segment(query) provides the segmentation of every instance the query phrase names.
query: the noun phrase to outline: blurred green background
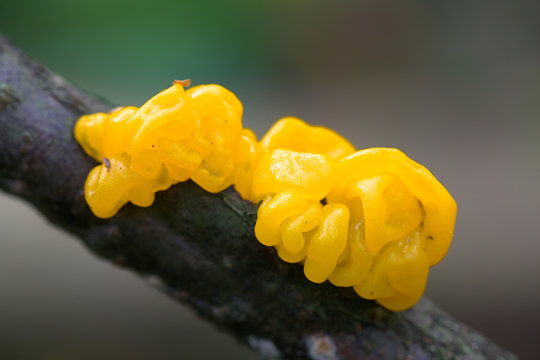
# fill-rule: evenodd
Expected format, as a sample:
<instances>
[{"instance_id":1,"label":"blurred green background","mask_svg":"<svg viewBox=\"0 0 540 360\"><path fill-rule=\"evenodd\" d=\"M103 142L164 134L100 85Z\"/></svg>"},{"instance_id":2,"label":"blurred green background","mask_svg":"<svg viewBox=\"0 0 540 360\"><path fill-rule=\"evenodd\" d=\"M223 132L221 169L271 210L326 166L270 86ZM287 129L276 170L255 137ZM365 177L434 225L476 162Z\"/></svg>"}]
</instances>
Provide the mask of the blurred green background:
<instances>
[{"instance_id":1,"label":"blurred green background","mask_svg":"<svg viewBox=\"0 0 540 360\"><path fill-rule=\"evenodd\" d=\"M459 208L454 241L446 259L431 271L427 295L457 318L474 327L524 359L538 357L540 326L540 263L537 258L540 251L540 165L540 1L390 1L318 1L314 0L262 1L48 1L0 0L0 32L37 60L80 87L120 104L137 106L176 79L191 78L195 84L218 83L235 92L245 106L244 125L262 135L280 116L295 115L313 124L328 126L347 136L357 147L386 146L399 148L431 170L455 197ZM74 239L50 226L38 213L20 201L0 193L0 359L210 359L219 358L255 359L257 355L156 291L138 277L95 258Z\"/></svg>"}]
</instances>

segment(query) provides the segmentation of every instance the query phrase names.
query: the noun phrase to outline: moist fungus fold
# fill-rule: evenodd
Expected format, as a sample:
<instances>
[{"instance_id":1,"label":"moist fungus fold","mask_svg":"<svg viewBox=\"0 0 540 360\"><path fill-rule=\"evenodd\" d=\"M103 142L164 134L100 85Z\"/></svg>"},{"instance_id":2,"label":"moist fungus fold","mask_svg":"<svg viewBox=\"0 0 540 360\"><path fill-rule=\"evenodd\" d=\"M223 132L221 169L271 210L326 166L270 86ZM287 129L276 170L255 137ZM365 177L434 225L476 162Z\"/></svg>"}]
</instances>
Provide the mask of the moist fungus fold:
<instances>
[{"instance_id":1,"label":"moist fungus fold","mask_svg":"<svg viewBox=\"0 0 540 360\"><path fill-rule=\"evenodd\" d=\"M455 200L427 169L413 161L396 148L372 148L358 151L344 138L328 128L311 126L296 118L289 117L279 120L259 142L251 130L242 127L242 104L233 93L218 85L203 85L184 90L190 82L176 80L171 87L159 93L139 108L128 106L110 112L82 116L75 125L74 135L85 152L101 163L89 172L85 185L85 199L96 217L111 218L128 202L145 208L154 202L154 194L175 184L190 179L207 191L215 193L233 185L243 198L260 204L254 231L257 238L263 245L275 247L280 258L287 262L303 264L305 276L312 282L321 283L327 280L336 286L351 287L361 297L374 300L390 310L401 311L414 305L424 292L430 266L437 264L445 255L452 239L456 212Z\"/></svg>"}]
</instances>

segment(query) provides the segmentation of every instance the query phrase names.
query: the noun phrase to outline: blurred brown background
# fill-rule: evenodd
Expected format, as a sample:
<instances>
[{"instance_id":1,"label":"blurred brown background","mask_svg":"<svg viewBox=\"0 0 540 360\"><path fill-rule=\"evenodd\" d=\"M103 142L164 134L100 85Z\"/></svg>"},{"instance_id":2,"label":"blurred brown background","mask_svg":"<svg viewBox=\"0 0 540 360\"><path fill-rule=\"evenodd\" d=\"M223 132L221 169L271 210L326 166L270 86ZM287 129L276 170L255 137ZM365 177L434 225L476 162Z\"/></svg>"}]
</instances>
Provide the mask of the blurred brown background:
<instances>
[{"instance_id":1,"label":"blurred brown background","mask_svg":"<svg viewBox=\"0 0 540 360\"><path fill-rule=\"evenodd\" d=\"M191 78L195 84L218 83L234 91L245 105L244 125L261 135L280 117L293 114L313 124L328 126L347 136L358 147L386 146L399 148L431 170L455 197L459 208L454 240L447 258L432 270L426 294L458 319L464 321L525 359L538 357L540 326L540 262L538 258L540 250L540 160L540 1L322 1L310 0L266 1L94 1L83 4L75 1L0 1L0 31L37 60L79 86L119 104L139 105L174 79ZM155 290L132 273L117 268L94 257L73 238L53 228L40 215L19 200L0 193L0 359L211 359L218 358L255 359L256 355Z\"/></svg>"}]
</instances>

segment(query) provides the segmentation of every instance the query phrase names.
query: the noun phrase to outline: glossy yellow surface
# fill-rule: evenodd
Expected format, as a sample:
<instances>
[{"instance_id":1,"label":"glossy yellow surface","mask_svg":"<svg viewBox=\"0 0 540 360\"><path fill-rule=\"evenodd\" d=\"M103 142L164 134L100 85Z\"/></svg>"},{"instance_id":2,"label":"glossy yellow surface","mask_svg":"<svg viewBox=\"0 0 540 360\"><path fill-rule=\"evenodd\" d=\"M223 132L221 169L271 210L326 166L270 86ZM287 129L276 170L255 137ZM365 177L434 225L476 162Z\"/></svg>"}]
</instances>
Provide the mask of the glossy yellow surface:
<instances>
[{"instance_id":1,"label":"glossy yellow surface","mask_svg":"<svg viewBox=\"0 0 540 360\"><path fill-rule=\"evenodd\" d=\"M256 141L250 133L243 130L241 120L243 108L236 96L221 86L215 85L196 86L186 91L179 82L158 94L139 108L131 107L120 108L108 114L100 113L81 117L75 126L74 135L86 153L102 163L90 173L85 186L85 198L96 216L106 218L113 216L127 201L139 206L150 206L153 202L155 192L169 187L173 184L190 178L209 192L219 192L230 186L235 176L241 180L249 176L253 170L256 149L251 149ZM243 194L249 193L249 185L239 182Z\"/></svg>"},{"instance_id":2,"label":"glossy yellow surface","mask_svg":"<svg viewBox=\"0 0 540 360\"><path fill-rule=\"evenodd\" d=\"M75 137L86 153L102 163L91 171L85 185L85 197L95 215L104 218L114 216L127 201L139 206L149 206L154 202L154 192L166 189L175 183L191 179L209 192L218 192L233 184L243 198L256 202L261 201L254 231L257 238L263 245L275 247L279 256L286 262L303 264L306 277L317 284L327 280L337 286L351 287L363 298L375 300L390 310L399 311L413 306L423 294L429 269L445 256L452 238L457 206L450 195L428 170L413 161L396 149L376 148L357 151L347 140L329 129L311 126L296 118L284 118L277 122L259 142L251 130L241 128L242 106L234 94L217 85L198 86L185 91L182 82L176 82L173 86L156 95L140 108L128 107L117 109L108 114L100 113L81 117L75 127Z\"/></svg>"},{"instance_id":3,"label":"glossy yellow surface","mask_svg":"<svg viewBox=\"0 0 540 360\"><path fill-rule=\"evenodd\" d=\"M297 118L291 117L287 117L277 121L261 140L261 144L262 148L269 152L276 149L281 149L302 152L320 154L325 154L333 159L337 159L346 156L355 151L354 146L341 136L335 132L325 127L311 126Z\"/></svg>"}]
</instances>

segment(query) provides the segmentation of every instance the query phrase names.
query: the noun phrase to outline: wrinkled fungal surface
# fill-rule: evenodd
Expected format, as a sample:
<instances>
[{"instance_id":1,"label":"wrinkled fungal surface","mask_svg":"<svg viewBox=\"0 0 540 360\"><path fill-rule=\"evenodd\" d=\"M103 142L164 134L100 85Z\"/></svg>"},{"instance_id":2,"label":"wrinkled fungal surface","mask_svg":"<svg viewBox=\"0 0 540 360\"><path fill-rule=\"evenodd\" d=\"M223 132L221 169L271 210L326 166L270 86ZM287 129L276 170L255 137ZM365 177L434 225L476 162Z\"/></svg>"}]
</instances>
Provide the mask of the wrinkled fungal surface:
<instances>
[{"instance_id":1,"label":"wrinkled fungal surface","mask_svg":"<svg viewBox=\"0 0 540 360\"><path fill-rule=\"evenodd\" d=\"M232 185L244 199L257 203L261 201L254 230L257 238L262 244L275 247L280 258L287 262L303 264L305 276L312 282L321 283L328 280L336 286L351 287L362 298L375 300L388 309L398 311L410 308L422 297L430 268L444 258L452 238L457 206L450 195L429 171L396 149L376 148L357 151L347 140L327 128L311 126L298 119L290 117L279 120L259 142L251 130L242 127L242 104L233 93L218 85L203 85L184 90L186 82L175 81L171 87L159 93L138 109L134 107L117 108L110 112L82 116L74 128L75 137L87 154L102 163L90 171L85 186L85 198L95 215L102 218L113 217L128 201L143 208L153 205L156 191L168 189L171 185L191 179L206 191L216 193Z\"/></svg>"},{"instance_id":2,"label":"wrinkled fungal surface","mask_svg":"<svg viewBox=\"0 0 540 360\"><path fill-rule=\"evenodd\" d=\"M306 280L299 267L280 260L271 249L258 244L253 231L256 220L257 205L243 199L231 187L219 193L208 193L191 181L179 183L168 190L156 193L155 205L147 209L126 204L113 218L99 219L91 212L84 198L84 179L96 163L82 151L73 136L73 125L82 114L105 112L115 107L104 100L87 94L37 63L0 36L0 189L31 203L52 223L76 236L94 254L147 278L150 283L160 286L171 298L188 306L200 316L232 335L243 344L250 346L262 356L286 359L316 359L322 356L348 359L517 359L511 354L466 325L454 319L424 297L412 308L403 312L390 312L376 303L356 296L351 287L335 287L328 283L316 284ZM470 299L471 306L480 306ZM180 332L177 341L183 342Z\"/></svg>"}]
</instances>

